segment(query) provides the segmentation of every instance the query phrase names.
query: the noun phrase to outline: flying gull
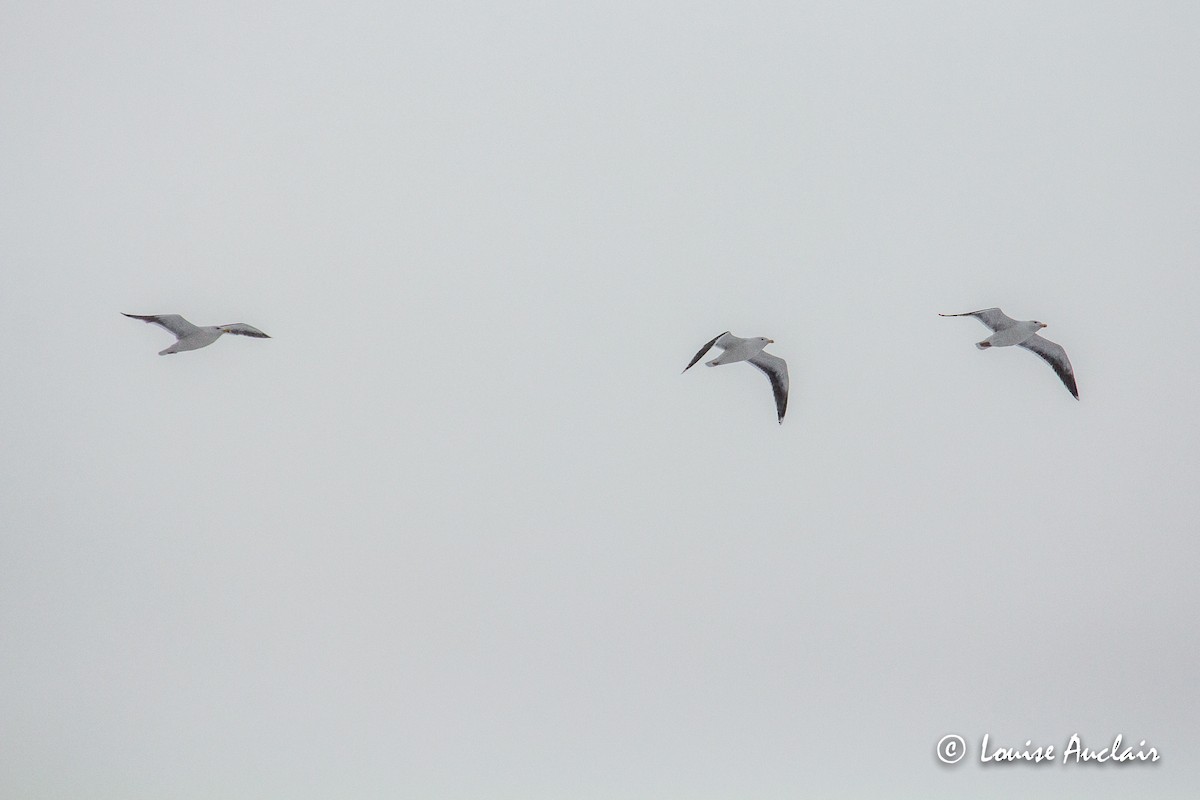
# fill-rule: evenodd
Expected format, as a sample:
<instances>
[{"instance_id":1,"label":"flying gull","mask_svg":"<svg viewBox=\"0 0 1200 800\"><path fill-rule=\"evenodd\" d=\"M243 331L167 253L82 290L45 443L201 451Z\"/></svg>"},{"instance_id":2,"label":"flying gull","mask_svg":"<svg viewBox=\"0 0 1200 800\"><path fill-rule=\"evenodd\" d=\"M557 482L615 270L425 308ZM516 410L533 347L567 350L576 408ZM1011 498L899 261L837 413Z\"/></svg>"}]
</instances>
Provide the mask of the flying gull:
<instances>
[{"instance_id":1,"label":"flying gull","mask_svg":"<svg viewBox=\"0 0 1200 800\"><path fill-rule=\"evenodd\" d=\"M683 371L684 373L693 366L715 345L724 351L721 355L710 361L706 362L706 366L712 367L746 360L767 375L770 380L776 404L779 424L781 424L787 407L789 381L787 366L784 360L764 351L765 345L774 343L774 340L763 337L744 339L725 332L716 337L703 346Z\"/></svg>"},{"instance_id":2,"label":"flying gull","mask_svg":"<svg viewBox=\"0 0 1200 800\"><path fill-rule=\"evenodd\" d=\"M980 349L1018 345L1038 355L1050 365L1074 397L1078 400L1079 395L1072 367L1065 351L1061 346L1040 336L1037 331L1048 326L1040 321L1017 321L1007 316L997 307L959 314L938 314L944 317L967 316L975 317L992 331L993 335L975 344Z\"/></svg>"},{"instance_id":3,"label":"flying gull","mask_svg":"<svg viewBox=\"0 0 1200 800\"><path fill-rule=\"evenodd\" d=\"M245 323L236 323L218 326L195 326L178 314L139 316L141 315L123 314L128 317L159 325L177 337L178 341L158 354L163 355L198 349L210 345L225 333L261 338L272 338L263 332Z\"/></svg>"}]
</instances>

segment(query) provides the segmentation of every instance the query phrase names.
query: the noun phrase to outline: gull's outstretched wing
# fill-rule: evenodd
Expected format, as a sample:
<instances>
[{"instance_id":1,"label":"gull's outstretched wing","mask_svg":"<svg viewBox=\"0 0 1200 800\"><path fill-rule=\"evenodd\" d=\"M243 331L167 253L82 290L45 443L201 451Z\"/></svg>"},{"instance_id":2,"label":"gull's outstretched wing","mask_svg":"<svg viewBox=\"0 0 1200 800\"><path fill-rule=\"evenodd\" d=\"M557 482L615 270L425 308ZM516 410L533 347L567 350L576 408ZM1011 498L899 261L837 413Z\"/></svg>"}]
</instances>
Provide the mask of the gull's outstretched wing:
<instances>
[{"instance_id":1,"label":"gull's outstretched wing","mask_svg":"<svg viewBox=\"0 0 1200 800\"><path fill-rule=\"evenodd\" d=\"M227 333L248 336L258 338L272 338L258 329L245 323L233 323L231 324L219 326L219 328Z\"/></svg>"},{"instance_id":2,"label":"gull's outstretched wing","mask_svg":"<svg viewBox=\"0 0 1200 800\"><path fill-rule=\"evenodd\" d=\"M765 352L761 352L748 361L765 373L770 380L777 408L778 420L781 425L787 406L789 383L787 366L785 360Z\"/></svg>"},{"instance_id":3,"label":"gull's outstretched wing","mask_svg":"<svg viewBox=\"0 0 1200 800\"><path fill-rule=\"evenodd\" d=\"M697 363L712 347L717 341L719 339L730 332L727 331L715 337L703 346L682 372L685 372Z\"/></svg>"},{"instance_id":4,"label":"gull's outstretched wing","mask_svg":"<svg viewBox=\"0 0 1200 800\"><path fill-rule=\"evenodd\" d=\"M938 314L944 317L969 316L975 317L982 323L994 332L1004 330L1014 325L1017 321L1007 316L998 308L992 308L958 314Z\"/></svg>"},{"instance_id":5,"label":"gull's outstretched wing","mask_svg":"<svg viewBox=\"0 0 1200 800\"><path fill-rule=\"evenodd\" d=\"M1072 366L1064 349L1059 345L1036 334L1018 345L1035 353L1052 366L1056 373L1074 397L1078 400L1079 396Z\"/></svg>"},{"instance_id":6,"label":"gull's outstretched wing","mask_svg":"<svg viewBox=\"0 0 1200 800\"><path fill-rule=\"evenodd\" d=\"M161 315L152 315L144 316L121 313L125 316L158 325L181 339L187 336L197 333L200 329L179 315L175 314Z\"/></svg>"}]
</instances>

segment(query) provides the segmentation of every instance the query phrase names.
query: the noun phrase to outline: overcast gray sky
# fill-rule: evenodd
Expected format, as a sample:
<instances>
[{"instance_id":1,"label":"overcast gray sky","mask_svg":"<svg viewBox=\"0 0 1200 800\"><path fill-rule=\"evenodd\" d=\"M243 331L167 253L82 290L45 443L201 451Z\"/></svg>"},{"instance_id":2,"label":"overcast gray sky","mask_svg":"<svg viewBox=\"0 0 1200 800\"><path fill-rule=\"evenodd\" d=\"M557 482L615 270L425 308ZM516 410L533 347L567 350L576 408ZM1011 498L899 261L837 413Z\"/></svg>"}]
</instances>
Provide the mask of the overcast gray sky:
<instances>
[{"instance_id":1,"label":"overcast gray sky","mask_svg":"<svg viewBox=\"0 0 1200 800\"><path fill-rule=\"evenodd\" d=\"M0 523L0 796L19 798L952 798L1192 798L1200 775L1197 387L1200 220L1200 6L1190 2L820 3L7 3L0 9L0 327ZM1161 752L1158 765L981 767L979 738L1062 747L1073 732L1098 749L1119 733ZM973 320L935 316L997 305L1018 319L1042 319L1073 359L1082 400L1075 402L1044 363L1018 348L976 351L987 331ZM747 365L679 372L698 346L722 331L773 338L792 375L789 416L777 426L767 381ZM119 314L182 313L197 324L250 322L274 339L226 338L203 350L160 359L171 336ZM962 733L972 750L962 764L942 767L933 746L944 733Z\"/></svg>"}]
</instances>

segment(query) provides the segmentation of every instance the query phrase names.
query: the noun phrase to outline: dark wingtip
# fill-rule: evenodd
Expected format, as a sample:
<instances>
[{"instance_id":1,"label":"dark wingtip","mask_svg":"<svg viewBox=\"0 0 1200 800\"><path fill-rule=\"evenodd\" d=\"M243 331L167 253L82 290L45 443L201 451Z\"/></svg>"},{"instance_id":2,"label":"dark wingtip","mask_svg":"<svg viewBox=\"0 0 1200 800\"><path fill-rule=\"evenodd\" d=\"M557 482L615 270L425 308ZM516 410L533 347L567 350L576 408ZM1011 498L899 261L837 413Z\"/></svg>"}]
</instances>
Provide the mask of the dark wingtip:
<instances>
[{"instance_id":1,"label":"dark wingtip","mask_svg":"<svg viewBox=\"0 0 1200 800\"><path fill-rule=\"evenodd\" d=\"M1067 373L1069 374L1059 375L1063 383L1072 395L1078 402L1079 398L1079 393L1073 374Z\"/></svg>"}]
</instances>

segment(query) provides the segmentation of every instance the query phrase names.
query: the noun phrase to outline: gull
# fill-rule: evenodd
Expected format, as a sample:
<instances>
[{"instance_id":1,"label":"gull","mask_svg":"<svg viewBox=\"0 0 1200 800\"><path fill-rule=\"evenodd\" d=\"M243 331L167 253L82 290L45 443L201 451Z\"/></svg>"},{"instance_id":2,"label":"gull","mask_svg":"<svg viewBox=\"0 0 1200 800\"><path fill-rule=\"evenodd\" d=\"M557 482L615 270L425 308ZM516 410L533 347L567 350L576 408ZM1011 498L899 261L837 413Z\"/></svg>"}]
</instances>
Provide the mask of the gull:
<instances>
[{"instance_id":1,"label":"gull","mask_svg":"<svg viewBox=\"0 0 1200 800\"><path fill-rule=\"evenodd\" d=\"M1007 316L997 307L959 314L938 314L944 317L973 316L995 333L991 336L975 344L980 349L1018 345L1038 355L1050 365L1074 397L1078 400L1079 395L1072 367L1065 351L1061 346L1040 336L1037 331L1048 326L1040 321L1017 321Z\"/></svg>"},{"instance_id":2,"label":"gull","mask_svg":"<svg viewBox=\"0 0 1200 800\"><path fill-rule=\"evenodd\" d=\"M713 367L743 361L747 361L766 374L770 380L776 404L779 424L781 424L787 407L789 381L787 366L784 360L764 351L766 344L773 344L774 340L763 337L744 339L733 335L728 331L719 335L703 346L683 371L684 373L693 366L715 345L724 351L721 355L710 361L706 362L706 366Z\"/></svg>"},{"instance_id":3,"label":"gull","mask_svg":"<svg viewBox=\"0 0 1200 800\"><path fill-rule=\"evenodd\" d=\"M176 336L178 341L158 354L163 355L198 349L212 344L223 334L227 333L258 338L272 338L263 332L245 323L235 323L217 326L196 326L177 314L141 316L121 313L125 316L158 325Z\"/></svg>"}]
</instances>

